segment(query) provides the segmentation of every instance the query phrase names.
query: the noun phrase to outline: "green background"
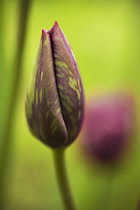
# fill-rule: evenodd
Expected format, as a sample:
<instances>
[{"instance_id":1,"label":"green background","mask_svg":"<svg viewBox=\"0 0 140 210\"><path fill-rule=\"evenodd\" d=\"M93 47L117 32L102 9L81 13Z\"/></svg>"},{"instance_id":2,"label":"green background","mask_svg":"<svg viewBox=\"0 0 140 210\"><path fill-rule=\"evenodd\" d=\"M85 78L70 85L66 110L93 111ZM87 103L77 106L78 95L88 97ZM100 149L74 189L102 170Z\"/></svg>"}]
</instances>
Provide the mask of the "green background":
<instances>
[{"instance_id":1,"label":"green background","mask_svg":"<svg viewBox=\"0 0 140 210\"><path fill-rule=\"evenodd\" d=\"M72 189L77 205L80 210L104 210L106 205L109 205L108 209L113 210L136 210L140 199L140 135L139 126L140 120L139 116L140 112L140 71L139 73L140 65L140 8L139 1L130 0L124 1L99 1L95 0L75 1L37 0L32 2L28 19L27 26L26 39L22 61L22 72L15 110L14 118L12 120L12 132L10 138L10 147L8 154L10 153L10 157L6 176L7 210L62 210L63 207L56 182L54 171L52 152L50 148L47 147L32 136L28 128L25 116L24 103L27 87L32 69L35 52L40 38L42 29L50 29L56 19L65 34L72 48L79 66L84 86L86 102L87 104L89 98L100 93L108 93L118 91L125 91L131 93L135 99L136 119L135 132L131 140L131 148L126 157L119 162L118 167L114 165L113 170L105 166L98 166L94 161L90 163L81 150L80 141L83 137L82 133L76 141L67 149L66 154L68 173ZM12 88L13 76L13 68L15 60L16 45L18 29L18 18L20 1L9 1L11 0L0 1L1 12L0 51L0 130L0 146L3 140L2 135L6 127L6 123L10 101L10 96Z\"/></svg>"}]
</instances>

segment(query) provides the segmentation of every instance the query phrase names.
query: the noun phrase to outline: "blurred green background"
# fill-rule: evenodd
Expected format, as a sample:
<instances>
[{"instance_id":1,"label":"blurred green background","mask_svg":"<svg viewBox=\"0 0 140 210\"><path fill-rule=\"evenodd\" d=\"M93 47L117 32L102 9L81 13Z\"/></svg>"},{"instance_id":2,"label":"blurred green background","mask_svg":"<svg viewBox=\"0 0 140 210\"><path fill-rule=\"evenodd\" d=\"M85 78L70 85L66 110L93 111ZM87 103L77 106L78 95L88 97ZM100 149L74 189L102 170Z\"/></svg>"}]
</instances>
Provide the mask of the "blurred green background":
<instances>
[{"instance_id":1,"label":"blurred green background","mask_svg":"<svg viewBox=\"0 0 140 210\"><path fill-rule=\"evenodd\" d=\"M87 101L90 96L113 91L124 90L134 95L136 103L136 115L137 117L136 130L132 140L132 150L126 155L128 156L116 169L114 173L105 167L98 167L93 161L92 165L84 158L79 146L82 133L75 143L68 148L66 153L68 173L72 189L77 205L80 210L98 210L99 206L103 210L106 202L104 196L108 199L110 210L136 210L140 199L140 133L139 129L140 119L139 115L140 113L140 85L139 81L140 75L140 14L140 5L139 1L130 0L124 1L119 0L110 1L84 0L79 1L35 0L31 2L27 23L27 29L25 39L25 44L22 59L21 71L22 71L17 93L15 97L16 102L13 107L14 113L11 122L11 129L7 128L7 122L9 119L9 107L11 104L11 95L15 75L14 70L14 66L18 57L16 51L18 47L17 43L17 39L19 31L19 10L21 1L13 0L0 1L0 93L0 151L3 155L3 134L10 132L8 141L9 147L7 154L8 159L5 177L6 203L5 209L10 210L62 210L63 207L56 182L53 163L52 151L32 136L28 128L25 116L24 103L27 87L32 69L35 52L41 35L42 28L47 29L51 28L56 19L64 32L72 48L79 66L84 86Z\"/></svg>"}]
</instances>

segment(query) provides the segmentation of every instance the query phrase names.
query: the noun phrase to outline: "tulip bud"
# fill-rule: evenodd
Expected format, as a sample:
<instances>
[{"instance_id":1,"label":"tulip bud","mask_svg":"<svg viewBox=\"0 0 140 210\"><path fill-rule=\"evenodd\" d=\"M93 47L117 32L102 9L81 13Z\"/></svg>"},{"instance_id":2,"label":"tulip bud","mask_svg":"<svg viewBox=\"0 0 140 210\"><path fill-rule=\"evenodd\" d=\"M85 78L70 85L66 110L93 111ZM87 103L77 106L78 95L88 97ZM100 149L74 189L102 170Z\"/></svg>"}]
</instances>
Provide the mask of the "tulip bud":
<instances>
[{"instance_id":1,"label":"tulip bud","mask_svg":"<svg viewBox=\"0 0 140 210\"><path fill-rule=\"evenodd\" d=\"M55 148L68 145L74 141L78 134L80 130L83 118L83 110L84 104L83 93L83 89L79 72L74 56L68 43L64 35L57 22L55 22L51 30L47 31L43 29L41 38L40 43L38 47L33 70L29 86L27 93L26 104L26 113L27 119L30 129L34 135L50 147Z\"/></svg>"},{"instance_id":2,"label":"tulip bud","mask_svg":"<svg viewBox=\"0 0 140 210\"><path fill-rule=\"evenodd\" d=\"M83 139L83 144L84 148L89 155L93 157L102 162L111 162L118 159L124 150L125 147L127 147L130 138L134 127L134 111L133 102L132 98L126 95L120 94L111 94L113 95L108 95L97 98L99 99L94 99L89 105L87 109L87 113L85 118L84 131L84 135L85 139Z\"/></svg>"}]
</instances>

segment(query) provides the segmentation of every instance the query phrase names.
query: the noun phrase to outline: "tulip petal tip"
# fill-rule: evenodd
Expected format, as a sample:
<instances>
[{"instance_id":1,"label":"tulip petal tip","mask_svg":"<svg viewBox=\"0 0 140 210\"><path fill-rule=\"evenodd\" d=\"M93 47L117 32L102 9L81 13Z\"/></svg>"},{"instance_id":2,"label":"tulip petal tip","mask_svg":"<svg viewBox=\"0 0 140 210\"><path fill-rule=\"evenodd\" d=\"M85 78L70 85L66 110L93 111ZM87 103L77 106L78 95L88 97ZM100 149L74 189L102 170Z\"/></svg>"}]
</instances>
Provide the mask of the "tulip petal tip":
<instances>
[{"instance_id":1,"label":"tulip petal tip","mask_svg":"<svg viewBox=\"0 0 140 210\"><path fill-rule=\"evenodd\" d=\"M50 33L52 33L58 29L60 29L59 25L57 21L55 21L53 26L50 31L52 32Z\"/></svg>"},{"instance_id":2,"label":"tulip petal tip","mask_svg":"<svg viewBox=\"0 0 140 210\"><path fill-rule=\"evenodd\" d=\"M42 29L42 33L41 37L42 39L46 38L46 37L48 34L46 30L44 29Z\"/></svg>"},{"instance_id":3,"label":"tulip petal tip","mask_svg":"<svg viewBox=\"0 0 140 210\"><path fill-rule=\"evenodd\" d=\"M58 26L58 22L56 20L54 23L54 26Z\"/></svg>"}]
</instances>

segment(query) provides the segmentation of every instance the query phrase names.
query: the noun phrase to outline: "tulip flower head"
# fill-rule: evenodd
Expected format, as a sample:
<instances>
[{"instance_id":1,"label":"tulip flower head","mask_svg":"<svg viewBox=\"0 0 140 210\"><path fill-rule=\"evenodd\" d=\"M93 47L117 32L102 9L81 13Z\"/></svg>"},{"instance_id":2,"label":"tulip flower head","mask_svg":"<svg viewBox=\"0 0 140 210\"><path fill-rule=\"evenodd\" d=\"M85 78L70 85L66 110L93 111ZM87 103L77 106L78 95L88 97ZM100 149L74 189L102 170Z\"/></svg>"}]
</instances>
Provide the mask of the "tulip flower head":
<instances>
[{"instance_id":1,"label":"tulip flower head","mask_svg":"<svg viewBox=\"0 0 140 210\"><path fill-rule=\"evenodd\" d=\"M86 115L85 119L84 130L84 135L85 139L83 139L83 144L85 149L89 154L102 162L111 162L118 159L117 158L121 155L131 136L134 126L134 109L133 102L132 98L124 94L112 94L110 95L102 96L97 99L94 98L94 100L90 102L89 106L88 106Z\"/></svg>"},{"instance_id":2,"label":"tulip flower head","mask_svg":"<svg viewBox=\"0 0 140 210\"><path fill-rule=\"evenodd\" d=\"M26 102L26 114L29 127L33 134L47 145L53 148L61 147L66 146L72 143L76 138L80 130L82 124L83 118L84 101L83 96L83 89L79 72L74 56L70 47L64 35L57 22L55 22L51 30L47 31L43 29L34 64L34 66L30 82L27 93Z\"/></svg>"}]
</instances>

